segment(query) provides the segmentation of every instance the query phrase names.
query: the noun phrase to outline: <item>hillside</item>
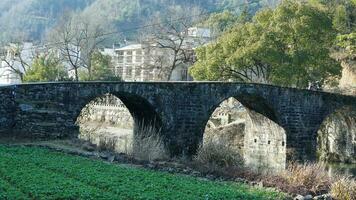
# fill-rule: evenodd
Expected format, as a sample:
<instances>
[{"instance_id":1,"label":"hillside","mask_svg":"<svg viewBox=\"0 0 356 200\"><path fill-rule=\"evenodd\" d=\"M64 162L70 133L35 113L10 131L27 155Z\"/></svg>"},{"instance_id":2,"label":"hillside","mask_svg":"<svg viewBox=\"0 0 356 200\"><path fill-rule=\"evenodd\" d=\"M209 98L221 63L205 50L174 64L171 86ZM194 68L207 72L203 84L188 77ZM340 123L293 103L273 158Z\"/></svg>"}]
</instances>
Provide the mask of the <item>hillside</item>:
<instances>
[{"instance_id":1,"label":"hillside","mask_svg":"<svg viewBox=\"0 0 356 200\"><path fill-rule=\"evenodd\" d=\"M245 0L2 0L0 3L0 29L1 32L0 37L1 41L28 40L38 41L42 40L45 35L58 21L65 12L72 11L85 14L93 17L100 16L107 20L118 30L139 26L143 24L154 14L161 13L169 8L178 8L184 10L192 8L206 12L220 11L224 9L227 9L238 15L244 8ZM252 14L261 8L267 6L274 6L280 0L248 0L248 11Z\"/></svg>"},{"instance_id":2,"label":"hillside","mask_svg":"<svg viewBox=\"0 0 356 200\"><path fill-rule=\"evenodd\" d=\"M11 40L40 40L48 29L52 28L53 26L65 11L81 10L85 8L91 4L94 0L2 0L0 4L0 8L2 11L0 15L0 25L1 39L6 41Z\"/></svg>"}]
</instances>

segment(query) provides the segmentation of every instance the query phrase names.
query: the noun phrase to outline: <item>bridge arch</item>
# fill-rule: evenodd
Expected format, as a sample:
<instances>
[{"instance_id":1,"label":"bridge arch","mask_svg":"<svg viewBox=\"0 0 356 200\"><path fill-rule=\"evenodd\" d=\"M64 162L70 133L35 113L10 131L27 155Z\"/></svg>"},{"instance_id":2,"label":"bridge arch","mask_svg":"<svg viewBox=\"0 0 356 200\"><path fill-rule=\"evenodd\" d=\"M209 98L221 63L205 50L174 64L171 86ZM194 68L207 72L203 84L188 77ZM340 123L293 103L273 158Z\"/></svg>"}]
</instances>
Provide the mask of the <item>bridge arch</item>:
<instances>
[{"instance_id":1,"label":"bridge arch","mask_svg":"<svg viewBox=\"0 0 356 200\"><path fill-rule=\"evenodd\" d=\"M95 95L90 95L81 99L81 103L78 103L79 106L74 115L74 121L80 118L84 111L86 111L86 106L92 103L96 100L106 96L110 96L119 100L127 110L131 116L126 120L133 120L126 123L132 123L133 126L128 128L128 130L112 129L111 127L110 132L121 131L123 131L123 134L119 134L121 139L116 138L107 134L101 134L100 130L92 135L94 140L90 140L85 134L85 128L80 130L84 132L84 134L82 138L91 142L95 141L96 144L110 150L116 150L120 153L127 153L136 157L139 159L159 159L159 156L164 156L166 148L164 141L165 136L163 134L162 130L163 126L161 116L157 111L153 104L145 97L131 92L121 91L103 94L99 93ZM153 148L160 148L160 154L156 154L157 150ZM81 126L78 122L77 126ZM142 145L146 145L145 147L141 147ZM151 142L151 145L146 143ZM127 111L125 115L128 115ZM157 139L154 142L153 139Z\"/></svg>"},{"instance_id":2,"label":"bridge arch","mask_svg":"<svg viewBox=\"0 0 356 200\"><path fill-rule=\"evenodd\" d=\"M145 126L149 126L153 125L158 130L162 128L162 122L161 117L158 113L155 107L144 97L140 95L128 92L111 92L109 93L121 100L125 106L126 106L133 118L135 123L134 132L137 131L138 125ZM78 103L78 107L75 111L74 118L74 122L78 117L83 108L89 103L99 97L106 94L100 93L98 94L89 96L82 99L80 103Z\"/></svg>"},{"instance_id":3,"label":"bridge arch","mask_svg":"<svg viewBox=\"0 0 356 200\"><path fill-rule=\"evenodd\" d=\"M269 171L279 171L285 168L286 164L286 133L283 127L278 124L278 120L275 111L271 108L263 97L256 95L247 95L239 94L221 98L208 109L208 116L204 120L204 127L200 141L200 148L204 148L204 145L215 145L228 147L228 151L233 151L239 153L244 159L246 165L256 170ZM211 120L214 120L218 127L213 128ZM226 116L225 110L229 110L232 115ZM218 121L225 121L223 125Z\"/></svg>"},{"instance_id":4,"label":"bridge arch","mask_svg":"<svg viewBox=\"0 0 356 200\"><path fill-rule=\"evenodd\" d=\"M231 98L235 99L239 102L246 108L262 115L274 122L278 124L279 124L279 121L277 117L278 116L275 110L270 106L269 105L266 99L261 96L257 94L243 94L239 93L237 94L233 94L229 95L219 98L214 102L211 104L207 110L207 114L203 120L203 124L204 128L206 126L208 122L210 117L217 108L225 101L226 101Z\"/></svg>"}]
</instances>

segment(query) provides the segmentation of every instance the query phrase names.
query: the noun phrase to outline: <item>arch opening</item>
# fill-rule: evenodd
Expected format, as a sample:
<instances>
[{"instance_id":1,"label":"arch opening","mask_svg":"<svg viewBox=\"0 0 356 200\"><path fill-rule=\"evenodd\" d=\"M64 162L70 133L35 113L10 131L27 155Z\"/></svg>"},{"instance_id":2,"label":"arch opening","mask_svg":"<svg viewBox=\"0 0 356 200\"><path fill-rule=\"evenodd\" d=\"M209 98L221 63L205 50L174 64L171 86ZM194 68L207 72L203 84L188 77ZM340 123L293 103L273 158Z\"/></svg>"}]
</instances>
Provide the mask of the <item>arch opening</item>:
<instances>
[{"instance_id":1,"label":"arch opening","mask_svg":"<svg viewBox=\"0 0 356 200\"><path fill-rule=\"evenodd\" d=\"M252 105L248 107L241 103L238 98L232 97L221 102L219 106L215 108L206 124L204 133L201 144L198 150L197 157L199 158L199 153L213 149L223 149L224 152L232 152L232 156L240 157L244 166L259 172L277 172L286 168L286 135L284 129L269 118L272 114L267 117L250 109ZM212 148L208 146L214 146L217 148Z\"/></svg>"},{"instance_id":2,"label":"arch opening","mask_svg":"<svg viewBox=\"0 0 356 200\"><path fill-rule=\"evenodd\" d=\"M84 106L77 118L76 123L79 127L79 139L90 143L100 150L111 151L118 153L123 153L141 160L151 160L163 158L167 155L165 148L163 135L161 134L162 124L160 117L150 103L142 97L127 93L115 93L103 95L92 100Z\"/></svg>"},{"instance_id":3,"label":"arch opening","mask_svg":"<svg viewBox=\"0 0 356 200\"><path fill-rule=\"evenodd\" d=\"M343 174L350 175L356 177L356 108L349 106L345 106L335 111L327 116L323 121L317 132L317 157L319 161L327 164L330 175L337 174Z\"/></svg>"}]
</instances>

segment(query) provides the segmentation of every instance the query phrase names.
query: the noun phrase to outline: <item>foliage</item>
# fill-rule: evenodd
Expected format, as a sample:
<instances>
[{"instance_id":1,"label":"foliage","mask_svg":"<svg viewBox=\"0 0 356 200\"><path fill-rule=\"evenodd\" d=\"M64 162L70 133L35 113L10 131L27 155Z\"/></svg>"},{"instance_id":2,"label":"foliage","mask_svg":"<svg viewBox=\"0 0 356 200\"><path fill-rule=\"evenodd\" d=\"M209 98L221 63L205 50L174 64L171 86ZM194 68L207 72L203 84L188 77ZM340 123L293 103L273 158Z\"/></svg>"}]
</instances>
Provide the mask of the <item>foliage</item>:
<instances>
[{"instance_id":1,"label":"foliage","mask_svg":"<svg viewBox=\"0 0 356 200\"><path fill-rule=\"evenodd\" d=\"M209 18L202 22L201 22L200 26L209 27L212 31L214 36L218 36L219 35L230 28L237 22L238 18L237 16L228 11L223 11L225 12L218 13L214 13L208 17Z\"/></svg>"},{"instance_id":2,"label":"foliage","mask_svg":"<svg viewBox=\"0 0 356 200\"><path fill-rule=\"evenodd\" d=\"M39 82L58 81L63 80L67 78L67 73L64 66L52 55L50 54L48 55L42 55L35 58L31 67L24 76L24 81L27 82Z\"/></svg>"},{"instance_id":3,"label":"foliage","mask_svg":"<svg viewBox=\"0 0 356 200\"><path fill-rule=\"evenodd\" d=\"M53 26L64 12L68 10L80 10L89 5L94 0L5 0L1 0L0 7L1 11L0 18L0 31L1 29L0 39L8 41L12 41L20 38L26 40L40 40L48 30L52 28Z\"/></svg>"},{"instance_id":4,"label":"foliage","mask_svg":"<svg viewBox=\"0 0 356 200\"><path fill-rule=\"evenodd\" d=\"M346 34L356 30L356 1L354 0L315 0L317 5L321 6L321 7L329 12L333 20L333 25L336 30L341 34Z\"/></svg>"},{"instance_id":5,"label":"foliage","mask_svg":"<svg viewBox=\"0 0 356 200\"><path fill-rule=\"evenodd\" d=\"M354 32L349 34L343 35L339 35L337 38L338 46L342 48L350 55L355 55L356 53L356 32Z\"/></svg>"},{"instance_id":6,"label":"foliage","mask_svg":"<svg viewBox=\"0 0 356 200\"><path fill-rule=\"evenodd\" d=\"M107 55L104 55L98 51L96 51L92 54L91 61L91 77L89 77L88 71L84 70L79 73L80 80L85 81L117 81L121 80L120 77L115 76L115 73L112 66L111 61L111 57Z\"/></svg>"},{"instance_id":7,"label":"foliage","mask_svg":"<svg viewBox=\"0 0 356 200\"><path fill-rule=\"evenodd\" d=\"M59 22L62 14L66 12L75 12L97 19L98 22L103 23L108 22L116 27L116 30L125 30L140 26L144 24L155 14L173 7L179 7L185 10L194 7L198 7L204 11L210 12L224 9L228 9L239 15L244 7L242 4L246 4L250 14L254 14L259 9L263 6L267 6L271 4L276 4L277 0L254 0L247 3L243 0L159 0L139 0L135 1L129 0L41 0L0 0L0 7L1 11L0 16L0 38L7 41L21 37L27 40L36 41L40 41L44 35L54 27L52 26ZM134 39L135 31L125 32L125 38ZM107 41L109 45L113 44L109 42L120 42L115 34L111 39Z\"/></svg>"},{"instance_id":8,"label":"foliage","mask_svg":"<svg viewBox=\"0 0 356 200\"><path fill-rule=\"evenodd\" d=\"M199 180L192 177L171 174L124 166L110 164L77 156L72 156L61 153L39 148L29 147L10 147L0 146L0 198L3 199L188 199L238 199L253 200L264 199L282 199L284 194L265 189L251 188L245 185L227 182L216 182Z\"/></svg>"},{"instance_id":9,"label":"foliage","mask_svg":"<svg viewBox=\"0 0 356 200\"><path fill-rule=\"evenodd\" d=\"M351 34L338 35L336 41L337 45L334 49L334 51L332 55L336 60L345 62L344 66L348 66L348 68L352 70L350 71L356 72L356 66L352 60L354 60L356 56L356 32L349 33Z\"/></svg>"},{"instance_id":10,"label":"foliage","mask_svg":"<svg viewBox=\"0 0 356 200\"><path fill-rule=\"evenodd\" d=\"M251 82L265 82L289 86L306 87L309 82L321 81L330 75L334 75L340 73L340 67L335 61L330 58L329 51L336 36L336 32L333 28L332 21L327 12L324 10L308 3L300 3L289 0L285 0L274 10L266 9L256 14L252 22L248 22L244 24L238 24L231 30L222 35L216 42L198 49L197 54L198 61L190 71L194 78L198 80L235 80Z\"/></svg>"}]
</instances>

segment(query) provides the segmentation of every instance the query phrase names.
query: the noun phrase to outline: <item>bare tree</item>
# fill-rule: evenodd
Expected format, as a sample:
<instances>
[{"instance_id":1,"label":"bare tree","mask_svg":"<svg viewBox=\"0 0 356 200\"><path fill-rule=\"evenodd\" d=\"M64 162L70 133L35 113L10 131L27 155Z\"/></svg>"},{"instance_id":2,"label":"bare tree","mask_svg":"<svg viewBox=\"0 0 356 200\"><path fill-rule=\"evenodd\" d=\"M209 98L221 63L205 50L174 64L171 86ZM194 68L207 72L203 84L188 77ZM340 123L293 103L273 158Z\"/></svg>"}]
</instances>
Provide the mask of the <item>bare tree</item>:
<instances>
[{"instance_id":1,"label":"bare tree","mask_svg":"<svg viewBox=\"0 0 356 200\"><path fill-rule=\"evenodd\" d=\"M31 60L35 57L33 47L31 47L27 49L25 49L24 44L20 43L8 43L10 44L5 44L1 50L0 57L3 66L2 74L1 72L0 76L5 76L10 74L14 74L18 76L21 81L22 82L23 82L24 76L31 66L30 65Z\"/></svg>"},{"instance_id":2,"label":"bare tree","mask_svg":"<svg viewBox=\"0 0 356 200\"><path fill-rule=\"evenodd\" d=\"M187 18L185 14L187 12L176 8L172 9L168 9L167 13L163 13L164 18L157 15L150 20L149 27L153 27L149 31L148 36L145 37L144 41L149 41L148 50L152 60L151 64L159 71L159 76L163 79L169 80L171 77L174 70L181 65L191 65L194 61L194 53L193 49L195 45L193 41L190 41L189 28L193 26L199 16L200 11L193 8L190 13L195 13L196 18Z\"/></svg>"},{"instance_id":3,"label":"bare tree","mask_svg":"<svg viewBox=\"0 0 356 200\"><path fill-rule=\"evenodd\" d=\"M53 31L49 35L51 41L52 39L54 48L58 50L64 62L66 62L69 66L70 71L74 70L74 77L76 81L79 81L79 69L84 67L87 71L90 79L91 79L92 70L91 63L91 59L93 54L98 48L101 43L106 39L105 34L107 25L103 21L99 19L94 20L93 21L91 17L83 16L73 13L67 13Z\"/></svg>"}]
</instances>

